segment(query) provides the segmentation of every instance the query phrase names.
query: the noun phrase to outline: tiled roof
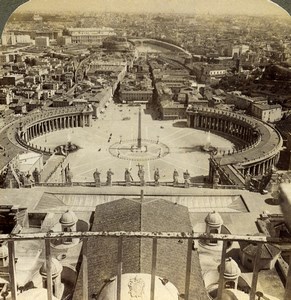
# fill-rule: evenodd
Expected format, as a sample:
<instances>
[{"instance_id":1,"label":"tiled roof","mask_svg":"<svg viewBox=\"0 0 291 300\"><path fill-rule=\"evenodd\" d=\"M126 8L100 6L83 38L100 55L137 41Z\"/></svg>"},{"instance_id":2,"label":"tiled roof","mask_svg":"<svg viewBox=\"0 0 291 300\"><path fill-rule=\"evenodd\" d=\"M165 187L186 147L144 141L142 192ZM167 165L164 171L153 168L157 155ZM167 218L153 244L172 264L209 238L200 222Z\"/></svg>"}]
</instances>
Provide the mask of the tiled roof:
<instances>
[{"instance_id":1,"label":"tiled roof","mask_svg":"<svg viewBox=\"0 0 291 300\"><path fill-rule=\"evenodd\" d=\"M280 252L280 249L277 247L273 245L269 244L264 244L262 248L261 260L262 259L272 259L277 256ZM245 242L241 242L239 243L242 251L250 256L251 256L255 257L257 252L257 245L251 244Z\"/></svg>"},{"instance_id":2,"label":"tiled roof","mask_svg":"<svg viewBox=\"0 0 291 300\"><path fill-rule=\"evenodd\" d=\"M192 230L187 207L182 206L165 200L157 199L146 199L140 202L140 199L122 199L96 206L92 231L155 231L160 232L164 231L191 232ZM98 294L104 285L104 281L116 275L117 273L117 239L113 238L99 238L97 239L89 239L88 246L88 265L89 287L89 295ZM156 275L167 279L173 283L178 289L180 293L184 293L186 268L187 245L187 241L169 240L160 239L158 242L158 249ZM144 238L141 239L135 238L123 240L123 273L151 273L152 251L152 240ZM190 291L190 299L207 299L206 293L204 288L198 256L197 252L193 252ZM78 279L74 296L74 300L82 298L82 274Z\"/></svg>"}]
</instances>

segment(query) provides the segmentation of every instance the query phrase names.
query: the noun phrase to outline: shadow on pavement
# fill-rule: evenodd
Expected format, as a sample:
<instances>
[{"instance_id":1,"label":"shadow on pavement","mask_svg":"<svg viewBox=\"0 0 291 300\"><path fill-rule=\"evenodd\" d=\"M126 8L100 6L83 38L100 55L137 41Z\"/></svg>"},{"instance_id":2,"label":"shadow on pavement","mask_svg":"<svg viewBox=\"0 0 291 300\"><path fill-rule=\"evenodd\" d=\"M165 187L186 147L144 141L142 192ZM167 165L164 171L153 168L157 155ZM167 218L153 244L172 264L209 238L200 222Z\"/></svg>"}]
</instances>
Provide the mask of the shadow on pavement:
<instances>
[{"instance_id":1,"label":"shadow on pavement","mask_svg":"<svg viewBox=\"0 0 291 300\"><path fill-rule=\"evenodd\" d=\"M173 127L184 128L188 127L187 126L187 122L185 121L178 121L174 123L173 122Z\"/></svg>"}]
</instances>

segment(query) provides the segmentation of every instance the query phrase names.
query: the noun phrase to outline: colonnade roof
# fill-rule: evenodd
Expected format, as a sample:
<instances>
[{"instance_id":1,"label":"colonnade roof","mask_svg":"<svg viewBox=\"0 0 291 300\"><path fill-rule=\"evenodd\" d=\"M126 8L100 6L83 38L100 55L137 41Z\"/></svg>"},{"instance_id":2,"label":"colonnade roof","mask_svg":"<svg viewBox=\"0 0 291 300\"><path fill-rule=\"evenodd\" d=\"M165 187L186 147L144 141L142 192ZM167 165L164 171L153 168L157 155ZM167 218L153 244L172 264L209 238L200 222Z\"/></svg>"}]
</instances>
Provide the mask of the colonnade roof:
<instances>
[{"instance_id":1,"label":"colonnade roof","mask_svg":"<svg viewBox=\"0 0 291 300\"><path fill-rule=\"evenodd\" d=\"M243 122L250 124L250 126L254 127L254 130L258 131L260 135L260 139L258 144L251 148L244 150L241 152L236 152L230 155L218 156L213 158L218 159L219 156L219 162L220 165L241 164L245 165L248 164L253 164L251 163L262 161L267 158L276 154L280 151L283 144L282 138L278 131L270 125L250 116L242 115L212 108L206 108L197 106L187 109L187 111L190 115L196 112L201 113L206 115L210 114L213 116L217 116L220 118L230 119L234 120L236 117L239 123Z\"/></svg>"},{"instance_id":2,"label":"colonnade roof","mask_svg":"<svg viewBox=\"0 0 291 300\"><path fill-rule=\"evenodd\" d=\"M37 123L41 121L59 116L59 117L68 115L73 114L84 113L84 105L80 106L68 107L52 108L48 108L45 110L37 112L32 112L12 122L1 129L0 130L0 145L5 148L6 156L1 155L0 164L0 170L1 170L18 154L22 153L27 150L18 143L15 137L17 130L21 122L25 126L31 124Z\"/></svg>"},{"instance_id":3,"label":"colonnade roof","mask_svg":"<svg viewBox=\"0 0 291 300\"><path fill-rule=\"evenodd\" d=\"M241 152L237 152L230 155L223 156L220 162L221 165L236 164L250 164L253 162L262 161L268 157L272 156L280 152L283 142L282 138L278 132L274 128L267 124L257 121L257 129L260 134L260 138L259 143L255 146Z\"/></svg>"}]
</instances>

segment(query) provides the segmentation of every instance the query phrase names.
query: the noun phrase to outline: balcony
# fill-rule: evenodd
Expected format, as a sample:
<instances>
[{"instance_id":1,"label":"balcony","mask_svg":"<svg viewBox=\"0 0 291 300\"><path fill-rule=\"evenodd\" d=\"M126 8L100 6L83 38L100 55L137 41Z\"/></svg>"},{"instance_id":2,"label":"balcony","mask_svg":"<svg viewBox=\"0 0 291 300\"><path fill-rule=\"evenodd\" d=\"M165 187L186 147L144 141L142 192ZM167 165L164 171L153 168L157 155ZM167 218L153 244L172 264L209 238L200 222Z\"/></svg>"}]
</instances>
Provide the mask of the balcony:
<instances>
[{"instance_id":1,"label":"balcony","mask_svg":"<svg viewBox=\"0 0 291 300\"><path fill-rule=\"evenodd\" d=\"M154 300L156 291L157 259L159 255L159 245L162 240L175 240L179 243L186 243L185 262L185 271L183 280L184 284L184 289L179 291L179 299L194 300L190 298L189 290L191 282L191 265L193 254L195 250L194 246L197 241L209 241L222 243L221 262L226 262L227 256L227 247L231 241L255 243L257 246L257 250L254 263L253 274L249 293L244 295L244 299L256 300L257 299L270 299L257 289L258 277L260 269L259 264L263 245L268 243L270 245L291 244L291 238L274 238L263 236L250 236L223 234L190 233L182 232L127 232L123 231L113 232L87 232L64 232L60 233L54 232L43 233L3 234L0 235L0 240L8 244L9 270L10 281L11 299L15 300L19 298L20 292L17 287L15 249L15 242L21 244L22 242L39 240L44 241L45 247L46 275L47 299L52 300L54 291L53 281L54 280L51 249L51 241L58 239L80 239L82 242L82 250L80 258L82 262L80 272L82 281L82 299L98 299L97 295L89 294L88 264L92 264L88 258L88 241L98 238L113 239L117 246L116 283L116 294L115 299L122 300L122 289L123 259L125 240L142 239L149 240L151 245L151 266L149 299ZM229 287L225 281L226 263L222 263L219 268L219 277L217 293L217 299L224 299L224 289ZM291 293L290 287L291 281L291 269L288 269L287 274L285 293L285 300L290 299ZM100 271L96 270L96 278ZM198 294L196 299L200 299Z\"/></svg>"}]
</instances>

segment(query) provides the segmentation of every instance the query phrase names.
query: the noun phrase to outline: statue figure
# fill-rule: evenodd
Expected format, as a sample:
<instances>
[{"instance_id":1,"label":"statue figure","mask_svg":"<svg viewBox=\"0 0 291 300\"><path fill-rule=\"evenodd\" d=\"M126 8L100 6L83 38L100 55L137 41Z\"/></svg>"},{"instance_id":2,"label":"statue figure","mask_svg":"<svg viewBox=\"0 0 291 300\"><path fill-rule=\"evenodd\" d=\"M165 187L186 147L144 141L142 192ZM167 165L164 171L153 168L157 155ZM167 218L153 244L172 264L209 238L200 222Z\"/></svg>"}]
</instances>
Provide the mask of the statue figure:
<instances>
[{"instance_id":1,"label":"statue figure","mask_svg":"<svg viewBox=\"0 0 291 300\"><path fill-rule=\"evenodd\" d=\"M66 176L66 183L68 183L68 184L72 185L73 174L72 173L70 169L68 167L66 174L65 178Z\"/></svg>"},{"instance_id":2,"label":"statue figure","mask_svg":"<svg viewBox=\"0 0 291 300\"><path fill-rule=\"evenodd\" d=\"M145 173L143 165L139 165L138 176L140 180L140 185L143 186L145 185Z\"/></svg>"},{"instance_id":3,"label":"statue figure","mask_svg":"<svg viewBox=\"0 0 291 300\"><path fill-rule=\"evenodd\" d=\"M178 186L178 179L179 175L177 170L175 169L173 173L173 186Z\"/></svg>"},{"instance_id":4,"label":"statue figure","mask_svg":"<svg viewBox=\"0 0 291 300\"><path fill-rule=\"evenodd\" d=\"M190 179L190 175L187 169L183 174L184 182L184 187L188 187L187 188L189 187Z\"/></svg>"},{"instance_id":5,"label":"statue figure","mask_svg":"<svg viewBox=\"0 0 291 300\"><path fill-rule=\"evenodd\" d=\"M127 167L125 170L124 178L125 176L125 182L127 186L130 185L131 181L133 181L133 179L131 175L130 171Z\"/></svg>"},{"instance_id":6,"label":"statue figure","mask_svg":"<svg viewBox=\"0 0 291 300\"><path fill-rule=\"evenodd\" d=\"M250 170L248 170L245 176L245 186L247 190L250 190L251 189L251 185L252 177L249 171Z\"/></svg>"},{"instance_id":7,"label":"statue figure","mask_svg":"<svg viewBox=\"0 0 291 300\"><path fill-rule=\"evenodd\" d=\"M32 177L30 173L28 172L26 176L24 178L24 186L27 187L32 187L34 182Z\"/></svg>"},{"instance_id":8,"label":"statue figure","mask_svg":"<svg viewBox=\"0 0 291 300\"><path fill-rule=\"evenodd\" d=\"M21 172L20 171L19 178L19 179L22 185L24 185L24 179L25 181L24 177L24 174ZM2 172L1 174L3 174Z\"/></svg>"},{"instance_id":9,"label":"statue figure","mask_svg":"<svg viewBox=\"0 0 291 300\"><path fill-rule=\"evenodd\" d=\"M220 180L220 176L218 170L216 169L214 173L213 180L213 187L216 188L217 188Z\"/></svg>"},{"instance_id":10,"label":"statue figure","mask_svg":"<svg viewBox=\"0 0 291 300\"><path fill-rule=\"evenodd\" d=\"M159 184L160 174L159 173L159 169L157 168L154 173L154 176L155 186L158 186Z\"/></svg>"},{"instance_id":11,"label":"statue figure","mask_svg":"<svg viewBox=\"0 0 291 300\"><path fill-rule=\"evenodd\" d=\"M110 168L107 172L107 178L106 185L111 186L112 184L112 175L114 175L114 174L111 170Z\"/></svg>"},{"instance_id":12,"label":"statue figure","mask_svg":"<svg viewBox=\"0 0 291 300\"><path fill-rule=\"evenodd\" d=\"M95 183L96 188L97 187L100 187L101 186L100 175L101 174L98 170L97 168L96 170L93 174L94 179Z\"/></svg>"},{"instance_id":13,"label":"statue figure","mask_svg":"<svg viewBox=\"0 0 291 300\"><path fill-rule=\"evenodd\" d=\"M34 179L34 181L37 185L40 181L40 173L36 167L32 174L32 175Z\"/></svg>"}]
</instances>

